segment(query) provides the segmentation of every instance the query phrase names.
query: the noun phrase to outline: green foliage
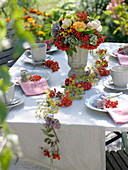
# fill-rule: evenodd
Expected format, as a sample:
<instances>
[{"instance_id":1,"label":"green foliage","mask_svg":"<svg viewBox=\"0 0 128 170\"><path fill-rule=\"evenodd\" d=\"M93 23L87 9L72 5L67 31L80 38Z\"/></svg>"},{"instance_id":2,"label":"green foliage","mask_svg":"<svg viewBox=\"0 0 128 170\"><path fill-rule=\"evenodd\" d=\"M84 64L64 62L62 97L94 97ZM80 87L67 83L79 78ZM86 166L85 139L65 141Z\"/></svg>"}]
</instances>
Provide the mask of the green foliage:
<instances>
[{"instance_id":1,"label":"green foliage","mask_svg":"<svg viewBox=\"0 0 128 170\"><path fill-rule=\"evenodd\" d=\"M2 90L5 94L5 91L7 91L10 81L10 76L8 72L8 68L5 66L1 66L0 69L0 90Z\"/></svg>"},{"instance_id":2,"label":"green foliage","mask_svg":"<svg viewBox=\"0 0 128 170\"><path fill-rule=\"evenodd\" d=\"M4 147L4 148L0 154L0 169L3 170L8 170L10 165L10 161L12 157L13 153L10 149L10 147Z\"/></svg>"},{"instance_id":3,"label":"green foliage","mask_svg":"<svg viewBox=\"0 0 128 170\"><path fill-rule=\"evenodd\" d=\"M105 22L103 22L104 27L103 28L104 34L105 34L107 38L106 37L106 41L121 42L128 42L128 35L127 37L128 33L128 5L125 0L123 3L117 3L119 4L111 9L113 10L105 10L103 15L102 16L102 20L104 17Z\"/></svg>"}]
</instances>

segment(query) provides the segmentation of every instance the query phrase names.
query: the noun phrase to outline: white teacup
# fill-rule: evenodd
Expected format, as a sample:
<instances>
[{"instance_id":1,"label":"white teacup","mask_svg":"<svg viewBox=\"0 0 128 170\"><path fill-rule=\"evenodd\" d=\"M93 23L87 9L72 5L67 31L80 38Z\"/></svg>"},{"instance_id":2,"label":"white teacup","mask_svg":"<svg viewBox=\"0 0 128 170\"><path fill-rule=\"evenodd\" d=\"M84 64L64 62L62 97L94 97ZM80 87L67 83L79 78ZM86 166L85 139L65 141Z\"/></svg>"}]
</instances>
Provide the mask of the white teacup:
<instances>
[{"instance_id":1,"label":"white teacup","mask_svg":"<svg viewBox=\"0 0 128 170\"><path fill-rule=\"evenodd\" d=\"M4 95L3 102L8 103L8 104L12 102L14 98L14 97L15 83L11 82L9 87L8 88L8 89Z\"/></svg>"},{"instance_id":2,"label":"white teacup","mask_svg":"<svg viewBox=\"0 0 128 170\"><path fill-rule=\"evenodd\" d=\"M128 66L124 66L122 65L120 66L115 66L110 69L110 73L112 77L113 84L118 87L126 87L128 83Z\"/></svg>"},{"instance_id":3,"label":"white teacup","mask_svg":"<svg viewBox=\"0 0 128 170\"><path fill-rule=\"evenodd\" d=\"M25 53L27 57L32 59L37 62L40 61L42 61L46 59L46 55L47 45L46 43L36 43L38 44L33 44L30 46L30 50L26 50Z\"/></svg>"}]
</instances>

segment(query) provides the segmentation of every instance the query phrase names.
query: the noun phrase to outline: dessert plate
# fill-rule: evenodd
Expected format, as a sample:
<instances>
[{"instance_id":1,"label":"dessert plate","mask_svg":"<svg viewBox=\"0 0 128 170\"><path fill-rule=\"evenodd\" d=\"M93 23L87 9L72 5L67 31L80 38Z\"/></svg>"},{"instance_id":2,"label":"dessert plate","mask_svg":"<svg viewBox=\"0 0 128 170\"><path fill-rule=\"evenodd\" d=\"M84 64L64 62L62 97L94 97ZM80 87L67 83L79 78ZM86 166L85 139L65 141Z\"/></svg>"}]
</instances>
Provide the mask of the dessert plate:
<instances>
[{"instance_id":1,"label":"dessert plate","mask_svg":"<svg viewBox=\"0 0 128 170\"><path fill-rule=\"evenodd\" d=\"M94 105L97 99L99 99L101 94L98 94L94 95L88 99L85 100L85 105L89 108L93 110L103 112L108 112L106 110L95 107L95 105Z\"/></svg>"},{"instance_id":2,"label":"dessert plate","mask_svg":"<svg viewBox=\"0 0 128 170\"><path fill-rule=\"evenodd\" d=\"M28 74L31 75L40 75L41 77L47 79L45 80L49 80L51 77L51 73L45 70L39 70L41 71L37 70L31 70L33 71L29 71ZM14 79L15 85L19 86L21 85L17 82L20 80L20 74L19 72L16 76L15 81Z\"/></svg>"},{"instance_id":3,"label":"dessert plate","mask_svg":"<svg viewBox=\"0 0 128 170\"><path fill-rule=\"evenodd\" d=\"M17 97L16 96L10 104L6 104L6 105L8 109L21 105L23 102L23 100Z\"/></svg>"},{"instance_id":4,"label":"dessert plate","mask_svg":"<svg viewBox=\"0 0 128 170\"><path fill-rule=\"evenodd\" d=\"M128 85L125 87L118 87L113 84L112 79L107 79L109 80L105 80L103 83L104 86L109 89L117 91L123 91L128 90Z\"/></svg>"},{"instance_id":5,"label":"dessert plate","mask_svg":"<svg viewBox=\"0 0 128 170\"><path fill-rule=\"evenodd\" d=\"M85 105L89 108L93 110L103 112L107 112L105 109L97 108L95 103L96 103L98 99L101 99L101 95L104 95L102 94L98 94L94 95L88 99L85 100ZM119 93L117 93L105 94L106 98L111 99L111 98L115 98L119 99L121 97L118 97L124 94L121 92Z\"/></svg>"},{"instance_id":6,"label":"dessert plate","mask_svg":"<svg viewBox=\"0 0 128 170\"><path fill-rule=\"evenodd\" d=\"M41 77L47 79L45 80L49 80L51 76L51 73L47 71L42 70L38 71L40 70L34 70L30 72L29 71L30 75L40 75Z\"/></svg>"},{"instance_id":7,"label":"dessert plate","mask_svg":"<svg viewBox=\"0 0 128 170\"><path fill-rule=\"evenodd\" d=\"M35 61L31 58L29 58L25 57L27 58L23 61L26 63L34 65L40 65L44 63L45 61L49 60L53 60L54 59L53 56L50 55L46 55L46 59L42 61Z\"/></svg>"}]
</instances>

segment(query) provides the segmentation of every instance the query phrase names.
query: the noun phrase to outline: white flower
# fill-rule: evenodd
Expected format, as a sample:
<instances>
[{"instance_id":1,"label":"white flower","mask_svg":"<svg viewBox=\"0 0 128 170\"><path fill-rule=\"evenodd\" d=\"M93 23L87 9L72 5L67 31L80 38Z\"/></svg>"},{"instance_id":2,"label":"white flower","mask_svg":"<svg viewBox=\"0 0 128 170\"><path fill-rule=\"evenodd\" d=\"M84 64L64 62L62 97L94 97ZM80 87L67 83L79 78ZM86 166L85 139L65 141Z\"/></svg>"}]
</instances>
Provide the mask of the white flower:
<instances>
[{"instance_id":1,"label":"white flower","mask_svg":"<svg viewBox=\"0 0 128 170\"><path fill-rule=\"evenodd\" d=\"M102 31L102 29L101 22L97 19L95 19L95 20L87 23L87 27L95 29L98 31Z\"/></svg>"},{"instance_id":2,"label":"white flower","mask_svg":"<svg viewBox=\"0 0 128 170\"><path fill-rule=\"evenodd\" d=\"M70 19L66 19L66 18L62 21L63 25L62 23L62 28L69 28L67 27L71 26L72 22Z\"/></svg>"}]
</instances>

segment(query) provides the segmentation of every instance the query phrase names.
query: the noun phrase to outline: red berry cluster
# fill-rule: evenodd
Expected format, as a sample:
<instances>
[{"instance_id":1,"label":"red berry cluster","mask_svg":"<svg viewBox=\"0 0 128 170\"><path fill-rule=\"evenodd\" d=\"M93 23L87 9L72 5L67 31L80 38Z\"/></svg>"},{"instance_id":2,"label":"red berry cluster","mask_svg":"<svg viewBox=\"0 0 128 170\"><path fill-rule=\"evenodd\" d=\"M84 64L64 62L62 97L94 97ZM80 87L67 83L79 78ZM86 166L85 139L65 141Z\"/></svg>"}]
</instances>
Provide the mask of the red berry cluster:
<instances>
[{"instance_id":1,"label":"red berry cluster","mask_svg":"<svg viewBox=\"0 0 128 170\"><path fill-rule=\"evenodd\" d=\"M57 61L55 62L51 60L46 60L48 61L45 61L44 65L50 68L50 70L51 68L53 72L58 71L60 69L59 65Z\"/></svg>"},{"instance_id":2,"label":"red berry cluster","mask_svg":"<svg viewBox=\"0 0 128 170\"><path fill-rule=\"evenodd\" d=\"M108 65L108 61L103 57L102 57L94 63L98 64L97 65L97 69L99 72L100 76L108 76L110 73L111 72L104 67L107 67Z\"/></svg>"},{"instance_id":3,"label":"red berry cluster","mask_svg":"<svg viewBox=\"0 0 128 170\"><path fill-rule=\"evenodd\" d=\"M101 56L105 55L107 51L107 49L100 49L96 51L97 54Z\"/></svg>"},{"instance_id":4,"label":"red berry cluster","mask_svg":"<svg viewBox=\"0 0 128 170\"><path fill-rule=\"evenodd\" d=\"M68 92L64 92L66 93L65 97L64 94L59 91L57 93L55 88L54 90L50 90L49 97L51 98L56 97L60 99L60 103L57 105L61 106L65 106L68 107L72 105L72 100L70 100L68 94L70 93Z\"/></svg>"},{"instance_id":5,"label":"red berry cluster","mask_svg":"<svg viewBox=\"0 0 128 170\"><path fill-rule=\"evenodd\" d=\"M108 62L105 58L101 58L98 60L96 60L96 64L100 65L104 67L107 67L108 66Z\"/></svg>"},{"instance_id":6,"label":"red berry cluster","mask_svg":"<svg viewBox=\"0 0 128 170\"><path fill-rule=\"evenodd\" d=\"M60 160L60 156L58 152L53 152L51 156L50 157L50 153L46 148L44 151L44 156L47 156L49 158L56 159ZM42 146L41 149L44 149Z\"/></svg>"},{"instance_id":7,"label":"red berry cluster","mask_svg":"<svg viewBox=\"0 0 128 170\"><path fill-rule=\"evenodd\" d=\"M90 82L78 82L80 83L75 83L74 86L76 86L76 87L80 85L81 85L82 88L83 86L84 90L85 91L91 89L92 85Z\"/></svg>"},{"instance_id":8,"label":"red berry cluster","mask_svg":"<svg viewBox=\"0 0 128 170\"><path fill-rule=\"evenodd\" d=\"M106 101L105 106L107 108L113 108L117 107L118 103L117 99L116 101L111 101L110 99Z\"/></svg>"},{"instance_id":9,"label":"red berry cluster","mask_svg":"<svg viewBox=\"0 0 128 170\"><path fill-rule=\"evenodd\" d=\"M64 106L68 107L72 105L72 99L71 101L68 97L69 92L66 92L66 96L64 96L61 100L61 104L60 102L59 106Z\"/></svg>"},{"instance_id":10,"label":"red berry cluster","mask_svg":"<svg viewBox=\"0 0 128 170\"><path fill-rule=\"evenodd\" d=\"M35 82L33 81L37 81L41 79L42 77L39 75L31 75L29 78L29 80Z\"/></svg>"},{"instance_id":11,"label":"red berry cluster","mask_svg":"<svg viewBox=\"0 0 128 170\"><path fill-rule=\"evenodd\" d=\"M105 69L104 67L99 67L101 68L97 68L100 74L100 76L108 76L110 73L110 71Z\"/></svg>"},{"instance_id":12,"label":"red berry cluster","mask_svg":"<svg viewBox=\"0 0 128 170\"><path fill-rule=\"evenodd\" d=\"M55 97L60 98L62 98L63 95L60 91L56 92L56 88L53 89L55 90L50 90L49 97L51 98Z\"/></svg>"},{"instance_id":13,"label":"red berry cluster","mask_svg":"<svg viewBox=\"0 0 128 170\"><path fill-rule=\"evenodd\" d=\"M89 16L83 11L81 12L77 12L79 13L75 15L80 18L80 21L87 21L89 19L87 17Z\"/></svg>"},{"instance_id":14,"label":"red berry cluster","mask_svg":"<svg viewBox=\"0 0 128 170\"><path fill-rule=\"evenodd\" d=\"M84 91L91 89L92 85L91 82L87 82L89 81L85 82L82 81L78 83L74 83L74 86L79 87L77 86L81 85L79 86L84 88ZM75 74L71 76L65 80L65 85L67 86L73 83L71 82L74 81L76 77L76 74Z\"/></svg>"}]
</instances>

